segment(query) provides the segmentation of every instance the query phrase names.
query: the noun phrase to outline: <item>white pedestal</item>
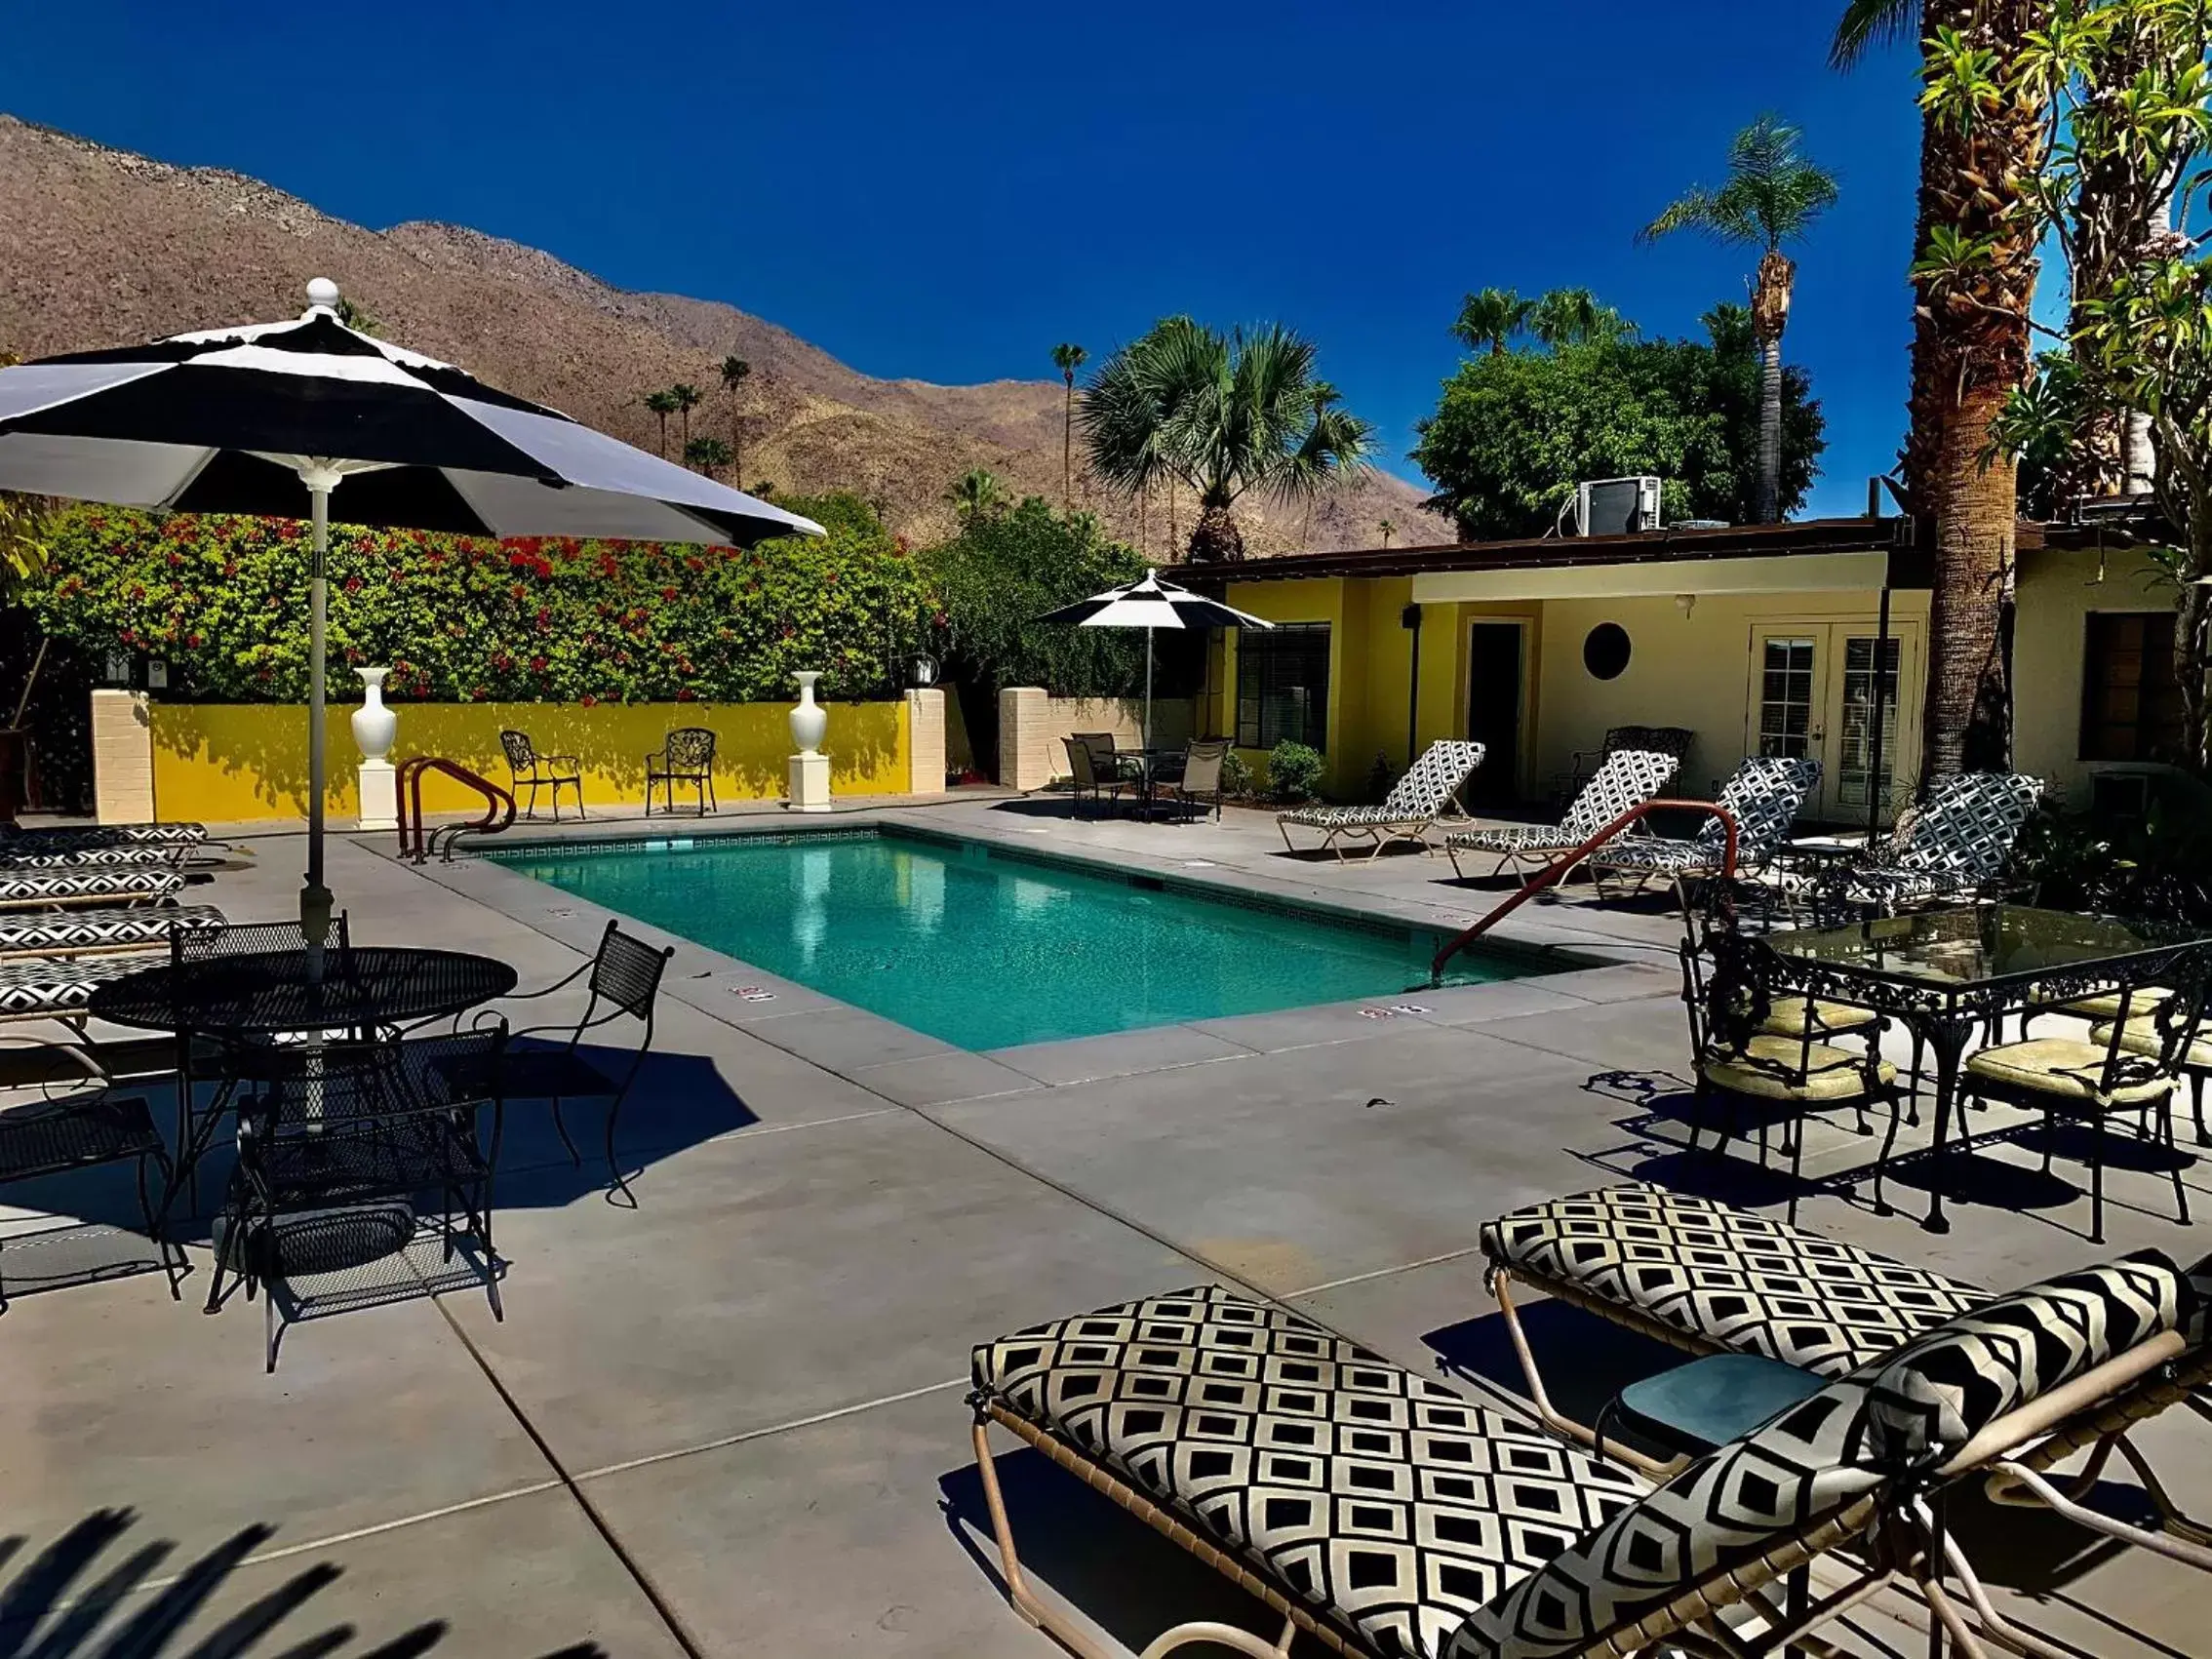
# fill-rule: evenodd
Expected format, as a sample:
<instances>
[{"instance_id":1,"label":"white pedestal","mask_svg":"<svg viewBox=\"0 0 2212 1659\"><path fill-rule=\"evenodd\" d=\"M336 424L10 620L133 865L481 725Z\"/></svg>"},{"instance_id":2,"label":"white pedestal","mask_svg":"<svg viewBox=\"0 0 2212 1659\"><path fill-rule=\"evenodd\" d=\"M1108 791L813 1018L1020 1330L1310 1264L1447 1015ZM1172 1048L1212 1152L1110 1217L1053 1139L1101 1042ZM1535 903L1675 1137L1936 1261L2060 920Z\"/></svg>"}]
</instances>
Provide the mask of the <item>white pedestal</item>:
<instances>
[{"instance_id":1,"label":"white pedestal","mask_svg":"<svg viewBox=\"0 0 2212 1659\"><path fill-rule=\"evenodd\" d=\"M792 810L804 812L830 812L830 764L827 756L814 753L790 756L787 766L788 806Z\"/></svg>"},{"instance_id":2,"label":"white pedestal","mask_svg":"<svg viewBox=\"0 0 2212 1659\"><path fill-rule=\"evenodd\" d=\"M359 828L363 830L396 829L398 823L398 803L395 768L386 760L364 760L357 768L360 808Z\"/></svg>"}]
</instances>

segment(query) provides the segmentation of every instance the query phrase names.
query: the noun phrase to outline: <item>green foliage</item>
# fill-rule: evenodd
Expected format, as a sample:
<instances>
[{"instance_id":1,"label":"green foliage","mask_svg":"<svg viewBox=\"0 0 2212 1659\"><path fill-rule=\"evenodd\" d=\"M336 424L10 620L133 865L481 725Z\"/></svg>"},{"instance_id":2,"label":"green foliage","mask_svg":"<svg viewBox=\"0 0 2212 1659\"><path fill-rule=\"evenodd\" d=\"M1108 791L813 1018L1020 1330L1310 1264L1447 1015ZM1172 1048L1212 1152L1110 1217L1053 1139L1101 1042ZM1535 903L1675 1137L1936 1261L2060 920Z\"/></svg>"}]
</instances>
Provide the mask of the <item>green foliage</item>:
<instances>
[{"instance_id":1,"label":"green foliage","mask_svg":"<svg viewBox=\"0 0 2212 1659\"><path fill-rule=\"evenodd\" d=\"M1282 499L1306 499L1367 466L1372 425L1337 407L1335 390L1317 377L1315 346L1278 323L1221 333L1180 315L1164 320L1140 339L1116 352L1095 372L1085 394L1080 417L1094 472L1132 496L1163 480L1183 482L1197 494L1201 511L1189 546L1193 560L1239 558L1244 548L1229 509L1254 489Z\"/></svg>"},{"instance_id":2,"label":"green foliage","mask_svg":"<svg viewBox=\"0 0 2212 1659\"><path fill-rule=\"evenodd\" d=\"M1268 781L1271 793L1278 802L1295 804L1311 800L1316 793L1324 768L1323 756L1306 744L1284 739L1271 750L1268 761Z\"/></svg>"},{"instance_id":3,"label":"green foliage","mask_svg":"<svg viewBox=\"0 0 2212 1659\"><path fill-rule=\"evenodd\" d=\"M939 599L935 624L952 679L994 690L1012 685L1036 685L1062 695L1123 695L1141 689L1144 673L1142 631L1038 623L1035 618L1050 611L1142 576L1144 565L1136 551L1105 537L1092 514L1058 514L1043 498L1031 496L1007 513L968 513L957 537L919 556Z\"/></svg>"},{"instance_id":4,"label":"green foliage","mask_svg":"<svg viewBox=\"0 0 2212 1659\"><path fill-rule=\"evenodd\" d=\"M1725 245L1774 250L1803 234L1838 197L1835 176L1798 153L1799 131L1771 114L1763 114L1736 135L1730 145L1728 181L1718 189L1693 186L1638 234L1646 242L1681 230L1697 230Z\"/></svg>"},{"instance_id":5,"label":"green foliage","mask_svg":"<svg viewBox=\"0 0 2212 1659\"><path fill-rule=\"evenodd\" d=\"M334 682L348 683L352 665L389 664L388 696L416 699L577 701L771 700L789 696L794 670L821 669L827 695L847 699L885 694L887 648L912 636L928 605L923 571L857 497L842 494L788 503L829 530L827 539L788 538L740 549L527 538L507 542L333 526L329 648ZM171 696L225 701L299 701L307 691L307 527L296 521L138 513L75 505L56 513L51 562L28 596L44 628L98 654L114 644L162 655L171 663Z\"/></svg>"},{"instance_id":6,"label":"green foliage","mask_svg":"<svg viewBox=\"0 0 2212 1659\"><path fill-rule=\"evenodd\" d=\"M1472 358L1447 381L1437 413L1422 421L1411 457L1438 487L1427 505L1451 515L1467 539L1494 539L1540 535L1553 529L1579 480L1653 472L1666 481L1665 515L1748 521L1757 496L1759 361L1744 307L1722 304L1705 317L1710 341L1600 339L1547 352L1517 350ZM1779 500L1784 513L1800 504L1816 472L1825 424L1803 370L1785 368Z\"/></svg>"},{"instance_id":7,"label":"green foliage","mask_svg":"<svg viewBox=\"0 0 2212 1659\"><path fill-rule=\"evenodd\" d=\"M731 466L734 457L731 446L720 438L702 435L686 441L684 458L687 464L705 474L712 475L723 471Z\"/></svg>"},{"instance_id":8,"label":"green foliage","mask_svg":"<svg viewBox=\"0 0 2212 1659\"><path fill-rule=\"evenodd\" d=\"M1220 776L1220 791L1226 798L1250 799L1254 794L1254 779L1250 769L1238 750L1231 748L1223 756Z\"/></svg>"},{"instance_id":9,"label":"green foliage","mask_svg":"<svg viewBox=\"0 0 2212 1659\"><path fill-rule=\"evenodd\" d=\"M1515 290L1489 287L1466 295L1451 333L1471 350L1502 353L1528 329L1537 301L1521 297Z\"/></svg>"},{"instance_id":10,"label":"green foliage","mask_svg":"<svg viewBox=\"0 0 2212 1659\"><path fill-rule=\"evenodd\" d=\"M1378 805L1385 800L1397 779L1396 771L1386 754L1378 750L1368 771L1363 800Z\"/></svg>"},{"instance_id":11,"label":"green foliage","mask_svg":"<svg viewBox=\"0 0 2212 1659\"><path fill-rule=\"evenodd\" d=\"M2176 778L2163 787L2142 821L2111 821L2045 809L2025 826L2014 861L2014 873L2037 884L2035 902L2047 906L2212 928L2212 794L2192 780Z\"/></svg>"},{"instance_id":12,"label":"green foliage","mask_svg":"<svg viewBox=\"0 0 2212 1659\"><path fill-rule=\"evenodd\" d=\"M977 467L970 469L946 489L942 498L955 507L956 513L965 523L978 518L995 516L1006 508L1007 501L1005 490L995 474L984 468Z\"/></svg>"}]
</instances>

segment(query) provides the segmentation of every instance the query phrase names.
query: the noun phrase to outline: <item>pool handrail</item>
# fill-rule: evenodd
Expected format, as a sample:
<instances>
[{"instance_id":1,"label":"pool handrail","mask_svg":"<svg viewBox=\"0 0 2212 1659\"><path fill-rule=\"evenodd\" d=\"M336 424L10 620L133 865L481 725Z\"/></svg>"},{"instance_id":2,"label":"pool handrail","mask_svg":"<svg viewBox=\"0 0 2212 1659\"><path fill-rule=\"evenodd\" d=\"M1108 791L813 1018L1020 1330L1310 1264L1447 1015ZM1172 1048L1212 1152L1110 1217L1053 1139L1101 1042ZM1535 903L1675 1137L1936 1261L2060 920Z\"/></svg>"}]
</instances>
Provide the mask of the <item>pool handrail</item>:
<instances>
[{"instance_id":1,"label":"pool handrail","mask_svg":"<svg viewBox=\"0 0 2212 1659\"><path fill-rule=\"evenodd\" d=\"M426 862L431 852L439 850L439 835L446 836L442 858L451 862L454 847L462 833L499 833L515 821L516 808L512 793L447 757L414 756L400 762L396 778L396 814L401 856L418 864ZM421 798L421 780L431 770L447 775L485 794L487 804L484 817L455 825L426 832ZM409 841L411 822L415 841L411 851Z\"/></svg>"},{"instance_id":2,"label":"pool handrail","mask_svg":"<svg viewBox=\"0 0 2212 1659\"><path fill-rule=\"evenodd\" d=\"M1724 844L1720 872L1721 880L1732 880L1736 872L1739 833L1737 818L1728 809L1716 803L1665 799L1643 801L1619 814L1583 843L1538 872L1482 918L1445 943L1433 958L1431 966L1432 984L1441 984L1447 963L1528 898L1557 883L1599 849L1639 819L1658 810L1697 810L1721 820Z\"/></svg>"}]
</instances>

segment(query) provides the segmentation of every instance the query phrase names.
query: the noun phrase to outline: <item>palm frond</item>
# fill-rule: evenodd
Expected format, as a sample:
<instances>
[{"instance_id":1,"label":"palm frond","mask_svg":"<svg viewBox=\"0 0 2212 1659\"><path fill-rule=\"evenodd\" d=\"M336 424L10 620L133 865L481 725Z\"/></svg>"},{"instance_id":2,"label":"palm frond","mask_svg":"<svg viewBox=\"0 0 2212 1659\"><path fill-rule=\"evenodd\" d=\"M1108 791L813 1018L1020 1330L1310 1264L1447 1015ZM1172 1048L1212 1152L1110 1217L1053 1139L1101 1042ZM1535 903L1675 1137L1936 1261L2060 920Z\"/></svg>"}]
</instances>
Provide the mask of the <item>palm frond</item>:
<instances>
[{"instance_id":1,"label":"palm frond","mask_svg":"<svg viewBox=\"0 0 2212 1659\"><path fill-rule=\"evenodd\" d=\"M1921 0L1849 0L1837 25L1830 49L1830 65L1838 71L1853 68L1872 50L1918 37L1922 17Z\"/></svg>"}]
</instances>

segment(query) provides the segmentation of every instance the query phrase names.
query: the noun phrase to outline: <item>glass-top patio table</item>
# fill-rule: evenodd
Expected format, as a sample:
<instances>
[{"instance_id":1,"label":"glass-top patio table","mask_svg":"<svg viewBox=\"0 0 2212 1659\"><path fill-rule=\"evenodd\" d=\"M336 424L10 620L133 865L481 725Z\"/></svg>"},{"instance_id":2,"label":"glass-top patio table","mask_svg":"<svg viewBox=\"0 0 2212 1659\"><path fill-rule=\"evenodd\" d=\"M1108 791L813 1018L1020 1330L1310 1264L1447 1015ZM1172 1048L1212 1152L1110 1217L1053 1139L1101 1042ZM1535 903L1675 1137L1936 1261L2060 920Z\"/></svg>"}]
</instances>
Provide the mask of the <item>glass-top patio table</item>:
<instances>
[{"instance_id":1,"label":"glass-top patio table","mask_svg":"<svg viewBox=\"0 0 2212 1659\"><path fill-rule=\"evenodd\" d=\"M1873 1009L1898 1019L1933 1056L1935 1108L1927 1230L1947 1232L1940 1168L1954 1112L1960 1060L1974 1032L2031 1005L2063 1003L2159 983L2206 946L2205 936L2192 929L2016 905L1995 904L1931 911L1843 926L1780 931L1759 937L1770 993L1802 995Z\"/></svg>"}]
</instances>

